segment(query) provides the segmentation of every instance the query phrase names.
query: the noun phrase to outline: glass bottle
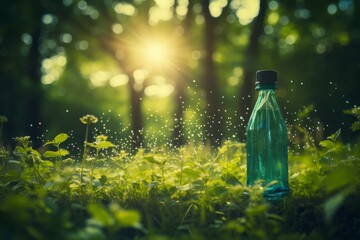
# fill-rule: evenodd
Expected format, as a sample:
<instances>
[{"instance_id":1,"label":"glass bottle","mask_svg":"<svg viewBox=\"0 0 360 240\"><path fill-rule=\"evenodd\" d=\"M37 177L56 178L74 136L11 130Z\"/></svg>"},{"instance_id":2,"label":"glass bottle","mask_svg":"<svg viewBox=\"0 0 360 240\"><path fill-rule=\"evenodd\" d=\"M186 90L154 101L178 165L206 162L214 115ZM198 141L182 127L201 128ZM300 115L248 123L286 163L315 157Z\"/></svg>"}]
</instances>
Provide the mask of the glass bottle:
<instances>
[{"instance_id":1,"label":"glass bottle","mask_svg":"<svg viewBox=\"0 0 360 240\"><path fill-rule=\"evenodd\" d=\"M260 181L262 185L266 188L264 192L264 197L268 199L279 199L289 193L288 178L288 146L287 129L278 104L275 97L275 91L277 87L277 72L270 70L261 70L256 72L256 88L259 92L255 106L249 120L246 132L247 132L247 185L251 186Z\"/></svg>"}]
</instances>

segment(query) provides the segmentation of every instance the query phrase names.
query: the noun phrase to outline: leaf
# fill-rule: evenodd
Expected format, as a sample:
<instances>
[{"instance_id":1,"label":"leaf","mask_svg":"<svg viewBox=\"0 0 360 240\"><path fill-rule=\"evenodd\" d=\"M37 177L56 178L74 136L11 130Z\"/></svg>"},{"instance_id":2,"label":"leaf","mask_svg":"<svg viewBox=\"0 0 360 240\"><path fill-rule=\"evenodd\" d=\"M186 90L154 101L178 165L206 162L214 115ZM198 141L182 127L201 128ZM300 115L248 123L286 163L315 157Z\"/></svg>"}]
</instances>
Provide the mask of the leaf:
<instances>
[{"instance_id":1,"label":"leaf","mask_svg":"<svg viewBox=\"0 0 360 240\"><path fill-rule=\"evenodd\" d=\"M60 150L56 152L58 152L60 156L64 156L69 155L69 151L65 149L58 149Z\"/></svg>"},{"instance_id":2,"label":"leaf","mask_svg":"<svg viewBox=\"0 0 360 240\"><path fill-rule=\"evenodd\" d=\"M324 140L322 141L318 144L322 147L329 149L333 149L335 146L334 142L333 142L330 140Z\"/></svg>"},{"instance_id":3,"label":"leaf","mask_svg":"<svg viewBox=\"0 0 360 240\"><path fill-rule=\"evenodd\" d=\"M285 219L283 217L276 214L267 213L267 215L266 215L268 219L272 219L280 222L285 222Z\"/></svg>"},{"instance_id":4,"label":"leaf","mask_svg":"<svg viewBox=\"0 0 360 240\"><path fill-rule=\"evenodd\" d=\"M226 184L233 185L240 185L238 184L242 185L241 183L235 175L231 174L223 174L221 177L221 178Z\"/></svg>"},{"instance_id":5,"label":"leaf","mask_svg":"<svg viewBox=\"0 0 360 240\"><path fill-rule=\"evenodd\" d=\"M160 162L161 166L164 166L168 160L165 158Z\"/></svg>"},{"instance_id":6,"label":"leaf","mask_svg":"<svg viewBox=\"0 0 360 240\"><path fill-rule=\"evenodd\" d=\"M99 149L106 149L111 147L115 147L115 145L108 141L104 141L96 143L96 148Z\"/></svg>"},{"instance_id":7,"label":"leaf","mask_svg":"<svg viewBox=\"0 0 360 240\"><path fill-rule=\"evenodd\" d=\"M9 165L10 164L21 165L21 162L16 160L8 160Z\"/></svg>"},{"instance_id":8,"label":"leaf","mask_svg":"<svg viewBox=\"0 0 360 240\"><path fill-rule=\"evenodd\" d=\"M36 157L41 157L41 155L37 150L30 148L27 150L33 155L38 156Z\"/></svg>"},{"instance_id":9,"label":"leaf","mask_svg":"<svg viewBox=\"0 0 360 240\"><path fill-rule=\"evenodd\" d=\"M141 216L139 212L134 210L125 210L121 209L118 207L111 207L111 209L113 213L116 220L121 227L134 227L140 224Z\"/></svg>"},{"instance_id":10,"label":"leaf","mask_svg":"<svg viewBox=\"0 0 360 240\"><path fill-rule=\"evenodd\" d=\"M47 160L43 161L42 160L41 165L43 167L52 167L55 165L50 161L45 161Z\"/></svg>"},{"instance_id":11,"label":"leaf","mask_svg":"<svg viewBox=\"0 0 360 240\"><path fill-rule=\"evenodd\" d=\"M65 133L61 133L57 135L54 139L55 142L59 144L67 140L69 136Z\"/></svg>"},{"instance_id":12,"label":"leaf","mask_svg":"<svg viewBox=\"0 0 360 240\"><path fill-rule=\"evenodd\" d=\"M186 191L191 189L195 187L196 185L189 183L188 184L182 185L176 188L181 191Z\"/></svg>"},{"instance_id":13,"label":"leaf","mask_svg":"<svg viewBox=\"0 0 360 240\"><path fill-rule=\"evenodd\" d=\"M155 160L154 156L148 156L144 157L145 160L149 162L154 164L159 165L161 164L159 161Z\"/></svg>"},{"instance_id":14,"label":"leaf","mask_svg":"<svg viewBox=\"0 0 360 240\"><path fill-rule=\"evenodd\" d=\"M245 225L238 220L231 220L233 221L230 221L224 226L224 230L226 230L240 234L246 231L246 228L242 225Z\"/></svg>"},{"instance_id":15,"label":"leaf","mask_svg":"<svg viewBox=\"0 0 360 240\"><path fill-rule=\"evenodd\" d=\"M360 130L360 122L358 121L356 122L354 122L351 127L352 131L355 131L353 132Z\"/></svg>"},{"instance_id":16,"label":"leaf","mask_svg":"<svg viewBox=\"0 0 360 240\"><path fill-rule=\"evenodd\" d=\"M223 186L216 186L212 191L215 195L219 196L228 192L227 188Z\"/></svg>"},{"instance_id":17,"label":"leaf","mask_svg":"<svg viewBox=\"0 0 360 240\"><path fill-rule=\"evenodd\" d=\"M355 168L350 167L346 166L342 166L344 167L340 167L329 174L326 180L326 188L328 192L332 192L333 191L344 187L355 183L356 179L358 176L358 170Z\"/></svg>"},{"instance_id":18,"label":"leaf","mask_svg":"<svg viewBox=\"0 0 360 240\"><path fill-rule=\"evenodd\" d=\"M330 222L332 219L337 210L338 210L345 199L345 198L347 195L348 194L344 191L342 191L329 198L324 204L324 208L325 220L326 222Z\"/></svg>"},{"instance_id":19,"label":"leaf","mask_svg":"<svg viewBox=\"0 0 360 240\"><path fill-rule=\"evenodd\" d=\"M43 155L44 157L49 158L53 158L63 156L69 155L69 151L68 151L64 149L60 149L57 151L50 151L50 150L45 152Z\"/></svg>"},{"instance_id":20,"label":"leaf","mask_svg":"<svg viewBox=\"0 0 360 240\"><path fill-rule=\"evenodd\" d=\"M196 179L200 177L201 173L196 169L195 169L188 167L184 167L183 170L183 174L191 178Z\"/></svg>"},{"instance_id":21,"label":"leaf","mask_svg":"<svg viewBox=\"0 0 360 240\"><path fill-rule=\"evenodd\" d=\"M44 146L50 145L54 145L55 143L55 141L49 141L45 143Z\"/></svg>"},{"instance_id":22,"label":"leaf","mask_svg":"<svg viewBox=\"0 0 360 240\"><path fill-rule=\"evenodd\" d=\"M100 228L90 221L92 220L90 219L86 227L80 231L79 232L80 234L78 235L82 237L79 239L83 239L100 240L107 239L104 233L101 228ZM90 223L92 224L89 224ZM94 225L96 226L93 226Z\"/></svg>"},{"instance_id":23,"label":"leaf","mask_svg":"<svg viewBox=\"0 0 360 240\"><path fill-rule=\"evenodd\" d=\"M335 133L330 135L327 139L331 140L331 141L335 142L341 133L341 129L342 128L338 129Z\"/></svg>"},{"instance_id":24,"label":"leaf","mask_svg":"<svg viewBox=\"0 0 360 240\"><path fill-rule=\"evenodd\" d=\"M255 205L246 209L246 211L247 215L252 217L256 216L260 216L264 214L266 211L267 210L267 206L263 204L263 205L258 204L260 205Z\"/></svg>"},{"instance_id":25,"label":"leaf","mask_svg":"<svg viewBox=\"0 0 360 240\"><path fill-rule=\"evenodd\" d=\"M46 151L43 155L44 157L49 158L59 157L59 155L57 151Z\"/></svg>"},{"instance_id":26,"label":"leaf","mask_svg":"<svg viewBox=\"0 0 360 240\"><path fill-rule=\"evenodd\" d=\"M76 161L75 160L71 158L67 158L63 160L64 163L68 163L72 164Z\"/></svg>"},{"instance_id":27,"label":"leaf","mask_svg":"<svg viewBox=\"0 0 360 240\"><path fill-rule=\"evenodd\" d=\"M104 207L97 205L92 204L87 207L88 211L95 220L99 222L100 225L105 226L110 226L114 225L115 221L114 220L107 210Z\"/></svg>"},{"instance_id":28,"label":"leaf","mask_svg":"<svg viewBox=\"0 0 360 240\"><path fill-rule=\"evenodd\" d=\"M101 178L99 180L101 184L101 185L105 185L105 184L107 181L107 177L105 175L101 175Z\"/></svg>"},{"instance_id":29,"label":"leaf","mask_svg":"<svg viewBox=\"0 0 360 240\"><path fill-rule=\"evenodd\" d=\"M344 109L344 113L347 114L352 115L359 118L360 116L360 107L355 108L357 107L351 109L345 110Z\"/></svg>"},{"instance_id":30,"label":"leaf","mask_svg":"<svg viewBox=\"0 0 360 240\"><path fill-rule=\"evenodd\" d=\"M303 110L298 113L298 117L303 119L309 116L310 114L315 108L313 104L309 104L311 105L306 106Z\"/></svg>"},{"instance_id":31,"label":"leaf","mask_svg":"<svg viewBox=\"0 0 360 240\"><path fill-rule=\"evenodd\" d=\"M95 143L91 143L87 142L86 144L91 147L93 148L97 148L97 145Z\"/></svg>"},{"instance_id":32,"label":"leaf","mask_svg":"<svg viewBox=\"0 0 360 240\"><path fill-rule=\"evenodd\" d=\"M217 156L221 156L223 154L228 150L228 145L225 145L221 147L219 151Z\"/></svg>"},{"instance_id":33,"label":"leaf","mask_svg":"<svg viewBox=\"0 0 360 240\"><path fill-rule=\"evenodd\" d=\"M20 146L16 146L14 152L13 151L14 155L21 157L23 157L27 155L27 152L25 148L24 150L24 148Z\"/></svg>"}]
</instances>

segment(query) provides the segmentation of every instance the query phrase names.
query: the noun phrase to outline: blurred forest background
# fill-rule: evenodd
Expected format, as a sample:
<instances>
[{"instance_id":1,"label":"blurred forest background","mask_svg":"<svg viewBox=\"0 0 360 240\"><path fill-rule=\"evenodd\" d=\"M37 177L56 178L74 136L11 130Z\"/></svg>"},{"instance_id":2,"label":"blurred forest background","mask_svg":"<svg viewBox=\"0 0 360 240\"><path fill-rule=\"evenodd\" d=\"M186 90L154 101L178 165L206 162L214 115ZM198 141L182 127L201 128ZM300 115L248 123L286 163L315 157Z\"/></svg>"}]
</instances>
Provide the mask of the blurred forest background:
<instances>
[{"instance_id":1,"label":"blurred forest background","mask_svg":"<svg viewBox=\"0 0 360 240\"><path fill-rule=\"evenodd\" d=\"M0 114L8 117L4 132L5 143L11 144L11 137L30 135L36 147L60 132L70 133L74 142L81 142L84 133L79 118L88 113L100 117L95 129L99 133L109 135L111 139L129 147L165 145L170 146L204 141L216 146L226 139L245 141L244 131L256 97L254 89L255 71L261 69L273 69L278 71L279 85L277 96L287 122L290 127L302 120L303 126L313 129L315 135L322 138L342 127L344 139L349 140L354 137L349 128L354 119L342 112L360 104L360 1L356 0L269 0L98 0L1 0L0 5Z\"/></svg>"}]
</instances>

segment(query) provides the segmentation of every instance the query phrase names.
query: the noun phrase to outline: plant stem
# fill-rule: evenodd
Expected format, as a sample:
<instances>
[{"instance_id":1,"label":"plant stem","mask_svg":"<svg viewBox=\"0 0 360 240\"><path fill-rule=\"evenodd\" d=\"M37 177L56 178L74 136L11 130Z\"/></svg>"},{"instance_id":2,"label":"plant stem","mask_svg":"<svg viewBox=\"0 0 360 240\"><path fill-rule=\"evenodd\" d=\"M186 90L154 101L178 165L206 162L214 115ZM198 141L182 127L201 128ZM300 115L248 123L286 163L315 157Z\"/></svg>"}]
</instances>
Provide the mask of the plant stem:
<instances>
[{"instance_id":1,"label":"plant stem","mask_svg":"<svg viewBox=\"0 0 360 240\"><path fill-rule=\"evenodd\" d=\"M91 168L90 177L90 188L93 189L93 175L95 164L95 163L98 159L99 155L99 149L96 149L96 155L95 159L93 159Z\"/></svg>"},{"instance_id":2,"label":"plant stem","mask_svg":"<svg viewBox=\"0 0 360 240\"><path fill-rule=\"evenodd\" d=\"M36 161L34 157L32 157L33 163L34 163L33 167L35 174L34 174L37 179L37 180L40 184L44 184L45 183L45 179L43 177L40 173L38 169L39 165L40 164L36 163Z\"/></svg>"},{"instance_id":3,"label":"plant stem","mask_svg":"<svg viewBox=\"0 0 360 240\"><path fill-rule=\"evenodd\" d=\"M184 161L184 154L185 156L184 151L185 153L184 149L180 149L180 169L179 184L181 187L182 183L183 173Z\"/></svg>"},{"instance_id":4,"label":"plant stem","mask_svg":"<svg viewBox=\"0 0 360 240\"><path fill-rule=\"evenodd\" d=\"M87 150L87 142L88 136L89 124L87 124L86 127L85 139L84 144L84 149L82 161L81 165L80 180L81 186L83 182L83 172L84 166L87 156L86 152Z\"/></svg>"},{"instance_id":5,"label":"plant stem","mask_svg":"<svg viewBox=\"0 0 360 240\"><path fill-rule=\"evenodd\" d=\"M88 136L89 124L90 123L86 124L86 129L84 145L84 149L83 156L81 164L80 181L80 187L81 195L83 203L84 206L86 201L85 196L85 189L83 185L83 175L84 167L87 156L87 142Z\"/></svg>"},{"instance_id":6,"label":"plant stem","mask_svg":"<svg viewBox=\"0 0 360 240\"><path fill-rule=\"evenodd\" d=\"M60 145L58 144L57 143L55 147L57 148L57 152L60 153L58 155L58 159L56 160L60 160L61 162L62 158L60 151Z\"/></svg>"},{"instance_id":7,"label":"plant stem","mask_svg":"<svg viewBox=\"0 0 360 240\"><path fill-rule=\"evenodd\" d=\"M226 160L227 164L226 169L226 183L228 181L229 167L229 147L227 147L226 154Z\"/></svg>"},{"instance_id":8,"label":"plant stem","mask_svg":"<svg viewBox=\"0 0 360 240\"><path fill-rule=\"evenodd\" d=\"M160 167L162 174L162 181L164 184L165 180L165 174L164 165L162 165L161 169Z\"/></svg>"},{"instance_id":9,"label":"plant stem","mask_svg":"<svg viewBox=\"0 0 360 240\"><path fill-rule=\"evenodd\" d=\"M181 187L182 184L183 166L184 163L183 156L181 156L180 169L180 175L179 184Z\"/></svg>"}]
</instances>

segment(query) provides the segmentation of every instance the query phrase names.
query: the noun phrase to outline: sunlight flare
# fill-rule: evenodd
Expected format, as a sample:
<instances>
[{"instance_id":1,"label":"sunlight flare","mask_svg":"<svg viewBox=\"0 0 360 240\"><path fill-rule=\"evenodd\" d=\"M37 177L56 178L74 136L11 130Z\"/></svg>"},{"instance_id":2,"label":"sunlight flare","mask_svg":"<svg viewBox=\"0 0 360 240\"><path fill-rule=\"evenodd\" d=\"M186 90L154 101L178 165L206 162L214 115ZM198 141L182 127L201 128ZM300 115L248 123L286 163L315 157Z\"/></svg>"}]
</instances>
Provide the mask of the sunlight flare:
<instances>
[{"instance_id":1,"label":"sunlight flare","mask_svg":"<svg viewBox=\"0 0 360 240\"><path fill-rule=\"evenodd\" d=\"M162 41L158 41L152 40L153 41L149 41L145 44L145 48L144 52L146 60L150 63L155 64L163 64L168 61L169 61L171 53L169 44L166 42Z\"/></svg>"}]
</instances>

